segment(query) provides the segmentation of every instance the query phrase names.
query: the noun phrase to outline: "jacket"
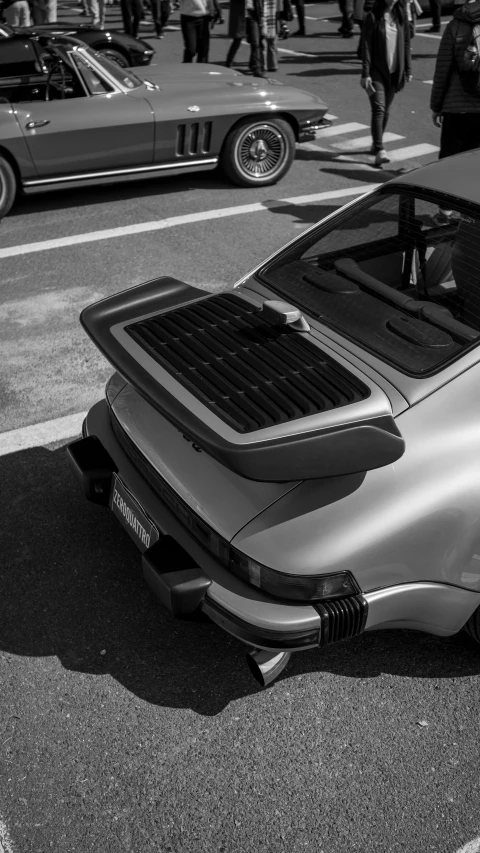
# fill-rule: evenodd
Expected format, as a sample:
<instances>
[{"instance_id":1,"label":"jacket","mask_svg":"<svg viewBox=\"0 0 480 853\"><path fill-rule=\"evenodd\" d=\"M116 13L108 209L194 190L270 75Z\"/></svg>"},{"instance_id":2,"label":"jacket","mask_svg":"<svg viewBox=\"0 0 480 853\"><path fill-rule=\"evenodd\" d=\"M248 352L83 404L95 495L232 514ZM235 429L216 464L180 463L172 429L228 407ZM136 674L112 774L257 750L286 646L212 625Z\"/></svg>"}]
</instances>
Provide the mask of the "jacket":
<instances>
[{"instance_id":1,"label":"jacket","mask_svg":"<svg viewBox=\"0 0 480 853\"><path fill-rule=\"evenodd\" d=\"M462 85L456 60L456 50L466 23L470 25L480 24L480 0L476 2L467 4L459 9L448 24L443 34L437 56L430 102L430 107L435 114L451 113L475 113L480 112L480 98L465 91Z\"/></svg>"},{"instance_id":2,"label":"jacket","mask_svg":"<svg viewBox=\"0 0 480 853\"><path fill-rule=\"evenodd\" d=\"M377 19L372 10L364 16L362 32L362 77L369 77L389 80L390 76L387 61L387 50L385 21L383 17ZM405 77L411 75L411 58L409 25L406 12L403 24L398 24L398 61L395 73L395 84L397 92L401 90L405 83Z\"/></svg>"},{"instance_id":3,"label":"jacket","mask_svg":"<svg viewBox=\"0 0 480 853\"><path fill-rule=\"evenodd\" d=\"M246 34L246 5L245 0L230 0L228 31L228 37L232 39L245 38ZM259 0L254 0L254 7L259 20L261 20L263 8L263 3Z\"/></svg>"}]
</instances>

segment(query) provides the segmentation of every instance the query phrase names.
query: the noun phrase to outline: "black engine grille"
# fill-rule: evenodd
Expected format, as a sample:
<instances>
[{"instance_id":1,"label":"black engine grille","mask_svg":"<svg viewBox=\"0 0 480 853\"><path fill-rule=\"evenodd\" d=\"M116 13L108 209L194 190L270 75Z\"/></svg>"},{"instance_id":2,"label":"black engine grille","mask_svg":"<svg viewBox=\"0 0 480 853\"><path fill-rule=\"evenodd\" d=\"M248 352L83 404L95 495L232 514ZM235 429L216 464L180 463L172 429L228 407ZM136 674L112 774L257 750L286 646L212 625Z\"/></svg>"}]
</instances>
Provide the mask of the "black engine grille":
<instances>
[{"instance_id":1,"label":"black engine grille","mask_svg":"<svg viewBox=\"0 0 480 853\"><path fill-rule=\"evenodd\" d=\"M368 613L368 603L362 595L356 595L337 600L314 604L321 618L320 646L352 638L362 633L364 629Z\"/></svg>"},{"instance_id":2,"label":"black engine grille","mask_svg":"<svg viewBox=\"0 0 480 853\"><path fill-rule=\"evenodd\" d=\"M239 432L249 432L343 406L367 398L370 393L368 388L312 343L286 326L275 325L264 317L259 309L234 294L223 294L129 325L126 330L131 337L198 399L224 421Z\"/></svg>"}]
</instances>

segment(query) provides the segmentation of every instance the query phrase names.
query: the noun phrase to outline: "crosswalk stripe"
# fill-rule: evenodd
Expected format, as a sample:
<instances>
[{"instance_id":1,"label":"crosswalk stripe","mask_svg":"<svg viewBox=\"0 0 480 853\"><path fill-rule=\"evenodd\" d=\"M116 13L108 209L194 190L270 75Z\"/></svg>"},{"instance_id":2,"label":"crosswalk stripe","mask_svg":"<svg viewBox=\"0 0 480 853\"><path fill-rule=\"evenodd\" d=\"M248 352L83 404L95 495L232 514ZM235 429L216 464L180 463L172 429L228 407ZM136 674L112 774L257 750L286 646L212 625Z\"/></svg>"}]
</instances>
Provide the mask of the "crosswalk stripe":
<instances>
[{"instance_id":1,"label":"crosswalk stripe","mask_svg":"<svg viewBox=\"0 0 480 853\"><path fill-rule=\"evenodd\" d=\"M440 147L425 143L421 143L419 144L392 150L387 152L390 162L397 162L412 159L434 153L438 151ZM357 162L352 156L343 154L335 157L335 161L348 162Z\"/></svg>"},{"instance_id":2,"label":"crosswalk stripe","mask_svg":"<svg viewBox=\"0 0 480 853\"><path fill-rule=\"evenodd\" d=\"M317 138L321 140L327 137L339 136L345 134L368 129L368 125L357 123L359 122L352 122L341 125L334 126L327 128L321 129L317 131Z\"/></svg>"},{"instance_id":3,"label":"crosswalk stripe","mask_svg":"<svg viewBox=\"0 0 480 853\"><path fill-rule=\"evenodd\" d=\"M332 114L328 113L326 114L325 115L325 119L333 121L338 119L338 117Z\"/></svg>"},{"instance_id":4,"label":"crosswalk stripe","mask_svg":"<svg viewBox=\"0 0 480 853\"><path fill-rule=\"evenodd\" d=\"M425 84L433 85L433 80L426 80L422 82Z\"/></svg>"},{"instance_id":5,"label":"crosswalk stripe","mask_svg":"<svg viewBox=\"0 0 480 853\"><path fill-rule=\"evenodd\" d=\"M423 37L435 39L440 40L442 35L438 34L434 34L428 33L418 32L415 34L419 37Z\"/></svg>"},{"instance_id":6,"label":"crosswalk stripe","mask_svg":"<svg viewBox=\"0 0 480 853\"><path fill-rule=\"evenodd\" d=\"M332 147L341 151L360 151L371 146L372 140L371 136L357 137L353 139L342 141L343 142L332 143ZM383 139L384 143L397 141L406 138L402 136L388 131L383 134Z\"/></svg>"}]
</instances>

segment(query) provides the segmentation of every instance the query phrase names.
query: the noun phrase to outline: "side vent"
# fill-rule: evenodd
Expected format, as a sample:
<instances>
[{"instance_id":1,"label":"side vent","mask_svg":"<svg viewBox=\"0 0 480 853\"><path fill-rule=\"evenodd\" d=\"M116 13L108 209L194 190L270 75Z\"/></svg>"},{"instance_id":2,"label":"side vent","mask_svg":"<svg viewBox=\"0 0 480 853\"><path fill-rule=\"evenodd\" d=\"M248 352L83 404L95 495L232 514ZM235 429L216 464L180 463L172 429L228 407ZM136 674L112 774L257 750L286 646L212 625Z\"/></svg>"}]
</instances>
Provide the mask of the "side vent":
<instances>
[{"instance_id":1,"label":"side vent","mask_svg":"<svg viewBox=\"0 0 480 853\"><path fill-rule=\"evenodd\" d=\"M185 152L185 145L186 125L182 124L178 125L177 129L176 152L177 156L182 156Z\"/></svg>"},{"instance_id":2,"label":"side vent","mask_svg":"<svg viewBox=\"0 0 480 853\"><path fill-rule=\"evenodd\" d=\"M203 138L202 153L209 153L211 148L212 126L212 121L207 121L209 122L205 122L203 130Z\"/></svg>"},{"instance_id":3,"label":"side vent","mask_svg":"<svg viewBox=\"0 0 480 853\"><path fill-rule=\"evenodd\" d=\"M198 141L199 133L199 123L195 121L190 127L189 154L196 154L197 152Z\"/></svg>"}]
</instances>

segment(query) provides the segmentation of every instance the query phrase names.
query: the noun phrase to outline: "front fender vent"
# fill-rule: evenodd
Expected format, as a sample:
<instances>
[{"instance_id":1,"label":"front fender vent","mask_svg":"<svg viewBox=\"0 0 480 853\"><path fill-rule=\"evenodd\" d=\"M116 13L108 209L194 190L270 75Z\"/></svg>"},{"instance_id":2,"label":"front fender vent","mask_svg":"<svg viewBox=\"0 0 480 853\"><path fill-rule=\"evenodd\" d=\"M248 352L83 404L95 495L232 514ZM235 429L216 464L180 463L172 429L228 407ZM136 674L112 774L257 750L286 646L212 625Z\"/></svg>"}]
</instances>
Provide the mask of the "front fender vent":
<instances>
[{"instance_id":1,"label":"front fender vent","mask_svg":"<svg viewBox=\"0 0 480 853\"><path fill-rule=\"evenodd\" d=\"M363 633L368 615L368 603L362 595L355 595L344 598L314 605L321 618L320 641L320 647L343 640L349 639Z\"/></svg>"},{"instance_id":2,"label":"front fender vent","mask_svg":"<svg viewBox=\"0 0 480 853\"><path fill-rule=\"evenodd\" d=\"M185 388L226 423L238 432L247 433L348 405L369 398L370 389L304 335L277 324L262 313L261 309L233 294L221 294L126 326L127 333Z\"/></svg>"}]
</instances>

